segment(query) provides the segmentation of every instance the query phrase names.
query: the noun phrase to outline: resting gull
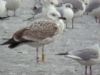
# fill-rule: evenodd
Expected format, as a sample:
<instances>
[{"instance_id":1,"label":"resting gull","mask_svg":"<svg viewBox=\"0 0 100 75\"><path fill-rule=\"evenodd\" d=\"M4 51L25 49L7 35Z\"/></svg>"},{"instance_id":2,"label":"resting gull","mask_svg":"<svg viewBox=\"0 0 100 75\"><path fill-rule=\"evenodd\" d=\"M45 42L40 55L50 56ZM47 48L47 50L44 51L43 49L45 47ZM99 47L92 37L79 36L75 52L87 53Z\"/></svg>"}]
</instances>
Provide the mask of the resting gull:
<instances>
[{"instance_id":1,"label":"resting gull","mask_svg":"<svg viewBox=\"0 0 100 75\"><path fill-rule=\"evenodd\" d=\"M85 3L83 1L79 0L58 0L58 5L56 5L59 10L59 7L61 11L61 7L65 4L68 3L72 4L73 8L70 9L71 13L72 13L72 9L73 11L74 17L72 14L71 18L73 17L72 22L72 27L73 25L74 20L77 16L78 17L82 16L85 11L86 7ZM66 13L66 11L69 11L66 9L65 8L66 17L70 15L66 15L70 13ZM63 7L62 10L64 10ZM63 15L63 14L62 13L62 15ZM69 17L69 19L70 19L70 18Z\"/></svg>"},{"instance_id":2,"label":"resting gull","mask_svg":"<svg viewBox=\"0 0 100 75\"><path fill-rule=\"evenodd\" d=\"M100 0L93 0L95 1L91 1L88 6L86 10L87 13L95 17L97 23L99 19L99 23L100 21Z\"/></svg>"},{"instance_id":3,"label":"resting gull","mask_svg":"<svg viewBox=\"0 0 100 75\"><path fill-rule=\"evenodd\" d=\"M72 28L74 28L73 23L74 12L73 11L73 5L70 3L65 3L64 5L63 3L61 7L58 7L58 11L60 12L62 16L66 18L66 20L64 20L65 24L66 24L66 28L69 26L67 26L70 21L72 21Z\"/></svg>"},{"instance_id":4,"label":"resting gull","mask_svg":"<svg viewBox=\"0 0 100 75\"><path fill-rule=\"evenodd\" d=\"M96 44L91 47L80 50L76 50L64 53L60 53L56 55L66 55L66 56L75 60L79 62L80 64L85 65L85 75L88 75L87 72L89 66L90 75L92 75L92 65L94 65L100 63L100 48L98 44Z\"/></svg>"}]
</instances>

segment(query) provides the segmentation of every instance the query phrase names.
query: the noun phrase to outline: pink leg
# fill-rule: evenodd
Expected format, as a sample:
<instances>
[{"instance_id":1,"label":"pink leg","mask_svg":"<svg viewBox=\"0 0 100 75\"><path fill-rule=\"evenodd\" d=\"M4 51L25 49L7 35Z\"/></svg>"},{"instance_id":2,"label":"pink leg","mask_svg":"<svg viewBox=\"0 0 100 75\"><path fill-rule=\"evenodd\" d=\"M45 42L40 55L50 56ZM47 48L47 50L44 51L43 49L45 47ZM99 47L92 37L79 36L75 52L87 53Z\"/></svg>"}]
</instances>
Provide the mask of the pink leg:
<instances>
[{"instance_id":1,"label":"pink leg","mask_svg":"<svg viewBox=\"0 0 100 75\"><path fill-rule=\"evenodd\" d=\"M45 55L44 50L44 46L42 46L42 62L45 62Z\"/></svg>"},{"instance_id":2,"label":"pink leg","mask_svg":"<svg viewBox=\"0 0 100 75\"><path fill-rule=\"evenodd\" d=\"M38 53L39 49L37 47L36 49L36 60L38 64L39 60L39 56Z\"/></svg>"}]
</instances>

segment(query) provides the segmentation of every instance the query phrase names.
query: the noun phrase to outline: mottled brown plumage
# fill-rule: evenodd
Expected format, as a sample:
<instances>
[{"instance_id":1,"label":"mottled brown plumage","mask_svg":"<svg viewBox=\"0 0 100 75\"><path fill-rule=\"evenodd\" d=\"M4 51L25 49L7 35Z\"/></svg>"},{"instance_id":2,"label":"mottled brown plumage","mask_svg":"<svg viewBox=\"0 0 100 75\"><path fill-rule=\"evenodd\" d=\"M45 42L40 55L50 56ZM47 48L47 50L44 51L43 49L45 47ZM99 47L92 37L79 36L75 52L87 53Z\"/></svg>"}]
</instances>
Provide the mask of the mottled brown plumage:
<instances>
[{"instance_id":1,"label":"mottled brown plumage","mask_svg":"<svg viewBox=\"0 0 100 75\"><path fill-rule=\"evenodd\" d=\"M39 47L42 47L42 55L41 53L42 62L46 61L45 60L44 46L54 41L58 38L58 35L62 33L64 29L64 26L63 19L65 19L65 18L61 16L59 12L56 10L55 6L51 5L48 6L47 4L44 6L43 13L40 13L42 14L36 16L35 18L34 16L34 21L29 25L32 25L19 30L16 32L14 34L10 39L0 45L8 45L9 48L14 48L22 44L26 44L36 48L36 60L37 62L41 61L39 59L39 53L38 55L39 51Z\"/></svg>"},{"instance_id":2,"label":"mottled brown plumage","mask_svg":"<svg viewBox=\"0 0 100 75\"><path fill-rule=\"evenodd\" d=\"M33 24L29 27L24 28L16 32L13 36L14 39L19 41L26 40L36 41L37 40L43 40L47 38L50 38L56 35L59 29L58 28L56 24L56 23L49 21L41 21L37 22L31 23Z\"/></svg>"}]
</instances>

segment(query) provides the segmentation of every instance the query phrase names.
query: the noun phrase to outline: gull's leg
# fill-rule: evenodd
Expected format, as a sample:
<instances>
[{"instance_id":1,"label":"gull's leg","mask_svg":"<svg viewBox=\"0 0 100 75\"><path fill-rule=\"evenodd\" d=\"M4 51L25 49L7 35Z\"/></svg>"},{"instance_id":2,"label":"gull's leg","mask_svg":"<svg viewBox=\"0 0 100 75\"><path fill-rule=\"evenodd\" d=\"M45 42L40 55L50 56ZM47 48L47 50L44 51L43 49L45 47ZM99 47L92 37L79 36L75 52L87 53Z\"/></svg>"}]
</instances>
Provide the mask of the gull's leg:
<instances>
[{"instance_id":1,"label":"gull's leg","mask_svg":"<svg viewBox=\"0 0 100 75\"><path fill-rule=\"evenodd\" d=\"M12 16L16 16L16 10L14 10L14 15Z\"/></svg>"},{"instance_id":2,"label":"gull's leg","mask_svg":"<svg viewBox=\"0 0 100 75\"><path fill-rule=\"evenodd\" d=\"M68 26L67 24L69 23L66 23L66 28L67 30Z\"/></svg>"},{"instance_id":3,"label":"gull's leg","mask_svg":"<svg viewBox=\"0 0 100 75\"><path fill-rule=\"evenodd\" d=\"M90 66L90 75L92 75L92 66Z\"/></svg>"},{"instance_id":4,"label":"gull's leg","mask_svg":"<svg viewBox=\"0 0 100 75\"><path fill-rule=\"evenodd\" d=\"M42 62L45 62L45 55L44 50L44 46L42 46Z\"/></svg>"},{"instance_id":5,"label":"gull's leg","mask_svg":"<svg viewBox=\"0 0 100 75\"><path fill-rule=\"evenodd\" d=\"M87 15L89 15L88 12Z\"/></svg>"},{"instance_id":6,"label":"gull's leg","mask_svg":"<svg viewBox=\"0 0 100 75\"><path fill-rule=\"evenodd\" d=\"M88 66L85 66L85 75L89 75L87 73L87 70Z\"/></svg>"},{"instance_id":7,"label":"gull's leg","mask_svg":"<svg viewBox=\"0 0 100 75\"><path fill-rule=\"evenodd\" d=\"M36 51L36 58L37 64L39 61L39 55L38 54L39 48L37 46Z\"/></svg>"},{"instance_id":8,"label":"gull's leg","mask_svg":"<svg viewBox=\"0 0 100 75\"><path fill-rule=\"evenodd\" d=\"M97 24L98 20L98 19L95 15L95 20Z\"/></svg>"},{"instance_id":9,"label":"gull's leg","mask_svg":"<svg viewBox=\"0 0 100 75\"><path fill-rule=\"evenodd\" d=\"M89 15L86 11L85 15Z\"/></svg>"},{"instance_id":10,"label":"gull's leg","mask_svg":"<svg viewBox=\"0 0 100 75\"><path fill-rule=\"evenodd\" d=\"M7 16L9 16L8 13L8 9L6 10L7 12Z\"/></svg>"},{"instance_id":11,"label":"gull's leg","mask_svg":"<svg viewBox=\"0 0 100 75\"><path fill-rule=\"evenodd\" d=\"M72 18L72 30L74 27L74 18Z\"/></svg>"},{"instance_id":12,"label":"gull's leg","mask_svg":"<svg viewBox=\"0 0 100 75\"><path fill-rule=\"evenodd\" d=\"M68 27L68 21L66 21L66 30Z\"/></svg>"}]
</instances>

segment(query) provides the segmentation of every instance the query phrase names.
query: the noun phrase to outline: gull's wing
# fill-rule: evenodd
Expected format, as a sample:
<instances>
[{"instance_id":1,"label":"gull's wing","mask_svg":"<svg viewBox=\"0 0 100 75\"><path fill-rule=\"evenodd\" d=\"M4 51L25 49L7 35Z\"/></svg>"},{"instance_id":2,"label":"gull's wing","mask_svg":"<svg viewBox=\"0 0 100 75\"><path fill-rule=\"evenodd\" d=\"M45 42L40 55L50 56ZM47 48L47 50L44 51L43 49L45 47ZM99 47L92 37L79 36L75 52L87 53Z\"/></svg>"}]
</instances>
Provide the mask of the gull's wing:
<instances>
[{"instance_id":1,"label":"gull's wing","mask_svg":"<svg viewBox=\"0 0 100 75\"><path fill-rule=\"evenodd\" d=\"M25 28L16 32L13 37L15 37L13 38L20 41L23 40L27 40L36 41L43 40L47 38L51 38L57 34L59 29L58 28L56 24L57 23L55 23L51 21L38 21L40 22L36 22L32 23L32 24L29 28Z\"/></svg>"},{"instance_id":2,"label":"gull's wing","mask_svg":"<svg viewBox=\"0 0 100 75\"><path fill-rule=\"evenodd\" d=\"M86 12L91 12L95 9L99 7L100 7L100 1L98 0L99 1L94 1L89 4L86 10Z\"/></svg>"},{"instance_id":3,"label":"gull's wing","mask_svg":"<svg viewBox=\"0 0 100 75\"><path fill-rule=\"evenodd\" d=\"M93 49L92 49L86 48L88 49L79 50L71 52L73 53L71 54L81 58L83 60L88 60L98 58L99 54L97 50Z\"/></svg>"}]
</instances>

